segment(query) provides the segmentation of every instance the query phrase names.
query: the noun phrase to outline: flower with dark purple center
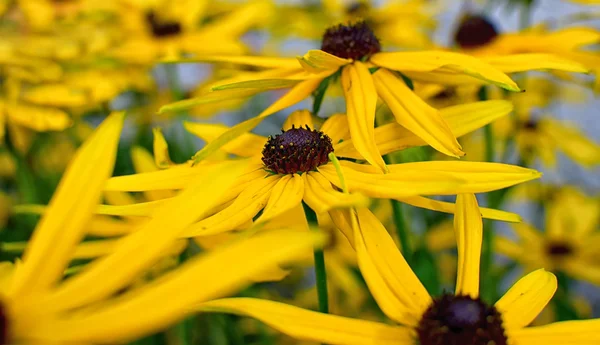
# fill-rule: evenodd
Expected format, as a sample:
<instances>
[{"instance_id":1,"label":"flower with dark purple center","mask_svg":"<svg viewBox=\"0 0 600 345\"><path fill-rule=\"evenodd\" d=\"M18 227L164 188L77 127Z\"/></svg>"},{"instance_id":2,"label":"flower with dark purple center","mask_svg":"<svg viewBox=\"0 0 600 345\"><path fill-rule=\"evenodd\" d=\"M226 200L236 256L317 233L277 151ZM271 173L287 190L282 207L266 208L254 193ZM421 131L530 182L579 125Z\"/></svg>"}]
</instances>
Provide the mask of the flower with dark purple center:
<instances>
[{"instance_id":1,"label":"flower with dark purple center","mask_svg":"<svg viewBox=\"0 0 600 345\"><path fill-rule=\"evenodd\" d=\"M381 47L379 41L369 26L363 20L346 25L342 24L328 28L323 36L321 50L341 58L360 60L381 51Z\"/></svg>"},{"instance_id":2,"label":"flower with dark purple center","mask_svg":"<svg viewBox=\"0 0 600 345\"><path fill-rule=\"evenodd\" d=\"M562 258L568 256L574 252L574 251L571 245L567 243L561 242L551 242L547 244L546 250L548 255L554 258Z\"/></svg>"},{"instance_id":3,"label":"flower with dark purple center","mask_svg":"<svg viewBox=\"0 0 600 345\"><path fill-rule=\"evenodd\" d=\"M6 310L3 304L0 301L0 345L3 345L8 343L8 319L7 315Z\"/></svg>"},{"instance_id":4,"label":"flower with dark purple center","mask_svg":"<svg viewBox=\"0 0 600 345\"><path fill-rule=\"evenodd\" d=\"M154 12L148 12L146 15L146 20L149 26L154 37L161 38L165 37L178 35L182 32L182 28L180 23L169 21L162 21L158 18Z\"/></svg>"},{"instance_id":5,"label":"flower with dark purple center","mask_svg":"<svg viewBox=\"0 0 600 345\"><path fill-rule=\"evenodd\" d=\"M462 48L469 49L478 48L490 43L498 36L498 31L493 23L485 17L481 15L469 15L464 17L457 30L454 37L455 42Z\"/></svg>"},{"instance_id":6,"label":"flower with dark purple center","mask_svg":"<svg viewBox=\"0 0 600 345\"><path fill-rule=\"evenodd\" d=\"M420 345L507 345L507 338L504 332L501 315L493 306L489 306L479 299L474 299L468 296L458 296L446 294L434 300L433 304L427 309L418 325L417 330Z\"/></svg>"},{"instance_id":7,"label":"flower with dark purple center","mask_svg":"<svg viewBox=\"0 0 600 345\"><path fill-rule=\"evenodd\" d=\"M307 172L315 170L319 166L325 164L329 161L328 154L333 151L332 141L327 135L320 131L316 130L312 130L307 126L304 128L295 128L293 125L291 129L284 131L278 135L269 137L262 151L262 160L268 170L280 174L290 174Z\"/></svg>"}]
</instances>

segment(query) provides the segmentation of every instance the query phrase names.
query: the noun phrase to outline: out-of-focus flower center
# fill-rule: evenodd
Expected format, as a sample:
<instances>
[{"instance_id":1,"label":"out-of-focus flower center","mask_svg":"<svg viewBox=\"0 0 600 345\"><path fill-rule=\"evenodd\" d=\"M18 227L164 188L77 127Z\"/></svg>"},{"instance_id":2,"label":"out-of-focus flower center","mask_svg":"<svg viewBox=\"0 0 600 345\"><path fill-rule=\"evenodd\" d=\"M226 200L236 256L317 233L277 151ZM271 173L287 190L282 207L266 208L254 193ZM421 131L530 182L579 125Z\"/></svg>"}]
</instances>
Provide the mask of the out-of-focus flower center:
<instances>
[{"instance_id":1,"label":"out-of-focus flower center","mask_svg":"<svg viewBox=\"0 0 600 345\"><path fill-rule=\"evenodd\" d=\"M536 131L538 127L538 122L532 119L530 119L521 123L522 128L525 130L532 131Z\"/></svg>"},{"instance_id":2,"label":"out-of-focus flower center","mask_svg":"<svg viewBox=\"0 0 600 345\"><path fill-rule=\"evenodd\" d=\"M270 136L262 151L262 160L268 170L272 171L279 174L289 174L306 172L314 170L319 166L328 163L328 154L333 151L332 141L325 133L315 130L311 130L307 125L306 128L293 128L273 137Z\"/></svg>"},{"instance_id":3,"label":"out-of-focus flower center","mask_svg":"<svg viewBox=\"0 0 600 345\"><path fill-rule=\"evenodd\" d=\"M0 345L3 345L8 343L8 318L5 307L4 306L0 300Z\"/></svg>"},{"instance_id":4,"label":"out-of-focus flower center","mask_svg":"<svg viewBox=\"0 0 600 345\"><path fill-rule=\"evenodd\" d=\"M546 248L548 255L554 258L558 259L563 258L572 254L574 251L571 245L567 243L561 242L549 242Z\"/></svg>"},{"instance_id":5,"label":"out-of-focus flower center","mask_svg":"<svg viewBox=\"0 0 600 345\"><path fill-rule=\"evenodd\" d=\"M363 20L346 25L340 24L336 26L328 28L323 36L321 50L341 58L346 58L355 60L359 60L381 51L381 47L379 41L369 26Z\"/></svg>"},{"instance_id":6,"label":"out-of-focus flower center","mask_svg":"<svg viewBox=\"0 0 600 345\"><path fill-rule=\"evenodd\" d=\"M498 36L498 31L493 23L483 16L479 15L470 15L465 17L464 17L455 33L454 40L462 49L469 49L478 48L490 43Z\"/></svg>"},{"instance_id":7,"label":"out-of-focus flower center","mask_svg":"<svg viewBox=\"0 0 600 345\"><path fill-rule=\"evenodd\" d=\"M176 22L170 21L162 21L158 18L154 12L150 12L146 14L146 19L149 26L154 37L161 38L165 37L179 35L182 31L181 24Z\"/></svg>"},{"instance_id":8,"label":"out-of-focus flower center","mask_svg":"<svg viewBox=\"0 0 600 345\"><path fill-rule=\"evenodd\" d=\"M353 3L352 3L346 7L346 14L355 18L365 18L369 11L370 11L370 7L369 4L363 1L358 1Z\"/></svg>"},{"instance_id":9,"label":"out-of-focus flower center","mask_svg":"<svg viewBox=\"0 0 600 345\"><path fill-rule=\"evenodd\" d=\"M436 299L423 315L417 329L420 345L507 345L507 338L503 330L501 314L492 306L487 305L479 299L474 299L468 296L457 296L446 294Z\"/></svg>"}]
</instances>

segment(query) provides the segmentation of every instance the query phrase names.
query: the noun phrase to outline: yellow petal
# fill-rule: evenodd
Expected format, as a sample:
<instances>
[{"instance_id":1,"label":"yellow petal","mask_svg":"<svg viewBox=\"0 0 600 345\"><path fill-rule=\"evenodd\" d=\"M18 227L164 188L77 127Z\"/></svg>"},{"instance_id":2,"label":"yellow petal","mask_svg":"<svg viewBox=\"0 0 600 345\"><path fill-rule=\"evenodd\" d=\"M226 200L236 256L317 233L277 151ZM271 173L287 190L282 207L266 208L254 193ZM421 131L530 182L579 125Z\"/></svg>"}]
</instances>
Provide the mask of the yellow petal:
<instances>
[{"instance_id":1,"label":"yellow petal","mask_svg":"<svg viewBox=\"0 0 600 345\"><path fill-rule=\"evenodd\" d=\"M14 296L23 296L48 289L60 279L63 272L77 243L85 236L85 225L91 217L94 209L100 200L103 186L106 180L112 173L120 134L124 117L124 113L115 113L106 119L103 123L75 154L48 206L48 212L42 217L35 230L28 247L23 256L23 263L15 274L13 284L10 288L10 294Z\"/></svg>"},{"instance_id":2,"label":"yellow petal","mask_svg":"<svg viewBox=\"0 0 600 345\"><path fill-rule=\"evenodd\" d=\"M118 220L112 217L98 216L94 216L90 221L88 225L87 230L88 234L93 236L108 237L119 236L123 235L128 234L136 230L143 222L134 222Z\"/></svg>"},{"instance_id":3,"label":"yellow petal","mask_svg":"<svg viewBox=\"0 0 600 345\"><path fill-rule=\"evenodd\" d=\"M532 70L556 70L572 72L587 73L591 70L577 62L562 58L552 54L541 54L531 53L529 54L519 54L500 56L483 57L482 60L488 63L492 66L505 73L509 73L522 72Z\"/></svg>"},{"instance_id":4,"label":"yellow petal","mask_svg":"<svg viewBox=\"0 0 600 345\"><path fill-rule=\"evenodd\" d=\"M456 295L469 296L476 299L479 295L479 274L482 239L482 219L478 204L474 194L458 194L456 201L456 211L454 219L454 228L457 241L458 255L458 267L456 289Z\"/></svg>"},{"instance_id":5,"label":"yellow petal","mask_svg":"<svg viewBox=\"0 0 600 345\"><path fill-rule=\"evenodd\" d=\"M177 190L185 187L194 181L204 178L210 169L206 169L219 164L209 164L192 167L186 164L182 164L171 167L167 169L158 171L113 177L108 180L104 188L107 191L137 191L160 190Z\"/></svg>"},{"instance_id":6,"label":"yellow petal","mask_svg":"<svg viewBox=\"0 0 600 345\"><path fill-rule=\"evenodd\" d=\"M373 74L377 93L389 107L393 113L398 123L422 139L427 143L437 150L447 155L459 157L464 155L459 144L447 123L440 115L438 111L427 104L408 88L404 82L390 72L384 69L381 69Z\"/></svg>"},{"instance_id":7,"label":"yellow petal","mask_svg":"<svg viewBox=\"0 0 600 345\"><path fill-rule=\"evenodd\" d=\"M63 107L77 107L86 105L90 100L89 94L83 90L71 87L67 85L59 84L47 84L43 85L37 86L24 92L23 97L25 101L40 105Z\"/></svg>"},{"instance_id":8,"label":"yellow petal","mask_svg":"<svg viewBox=\"0 0 600 345\"><path fill-rule=\"evenodd\" d=\"M172 243L191 223L205 216L208 211L213 208L218 197L231 187L236 179L247 163L243 162L232 162L212 169L205 180L197 181L189 186L183 191L155 212L151 220L147 221L140 229L123 239L111 254L91 263L80 273L65 282L48 296L39 306L53 310L64 310L81 306L101 299L112 294L122 287L127 285L141 272L148 268Z\"/></svg>"},{"instance_id":9,"label":"yellow petal","mask_svg":"<svg viewBox=\"0 0 600 345\"><path fill-rule=\"evenodd\" d=\"M430 72L431 75L440 74L445 74L447 79L451 80L455 76L466 75L501 87L511 91L521 91L516 83L510 79L507 75L490 65L474 57L453 52L443 51L423 51L419 52L406 52L378 53L371 56L370 61L376 65L390 69L405 72Z\"/></svg>"},{"instance_id":10,"label":"yellow petal","mask_svg":"<svg viewBox=\"0 0 600 345\"><path fill-rule=\"evenodd\" d=\"M176 112L191 108L200 105L210 103L228 101L236 99L246 98L261 92L261 89L231 89L227 90L207 92L197 97L183 100L167 104L160 107L157 114L162 114L172 112Z\"/></svg>"},{"instance_id":11,"label":"yellow petal","mask_svg":"<svg viewBox=\"0 0 600 345\"><path fill-rule=\"evenodd\" d=\"M406 345L413 344L415 337L414 331L405 327L391 326L374 322L348 318L311 311L285 304L271 301L247 298L233 298L212 301L204 303L199 306L201 311L226 312L244 316L248 316L258 319L273 328L296 339L319 342L327 344L352 345L378 344L399 345Z\"/></svg>"},{"instance_id":12,"label":"yellow petal","mask_svg":"<svg viewBox=\"0 0 600 345\"><path fill-rule=\"evenodd\" d=\"M292 128L293 125L296 128L304 128L307 124L311 129L315 129L312 119L312 114L307 110L298 110L291 113L286 120L283 125L283 130L288 130Z\"/></svg>"},{"instance_id":13,"label":"yellow petal","mask_svg":"<svg viewBox=\"0 0 600 345\"><path fill-rule=\"evenodd\" d=\"M549 119L545 119L538 124L545 135L549 137L552 142L570 158L577 162L586 166L592 166L600 164L600 145L589 139L578 129L572 125L561 123Z\"/></svg>"},{"instance_id":14,"label":"yellow petal","mask_svg":"<svg viewBox=\"0 0 600 345\"><path fill-rule=\"evenodd\" d=\"M508 336L516 345L525 344L563 345L591 345L600 343L600 319L593 319L589 320L582 320L558 322L543 326L537 327L531 327L506 330Z\"/></svg>"},{"instance_id":15,"label":"yellow petal","mask_svg":"<svg viewBox=\"0 0 600 345\"><path fill-rule=\"evenodd\" d=\"M418 196L415 197L403 198L399 200L410 205L431 210L448 213L456 213L456 204L427 198ZM480 207L479 209L483 218L516 223L521 222L522 218L517 214L505 211Z\"/></svg>"},{"instance_id":16,"label":"yellow petal","mask_svg":"<svg viewBox=\"0 0 600 345\"><path fill-rule=\"evenodd\" d=\"M341 208L346 208L356 206L367 206L370 200L360 193L345 194L333 189L330 182L318 172L310 172L303 175L305 179L305 184L303 200L318 214L326 212L332 209Z\"/></svg>"},{"instance_id":17,"label":"yellow petal","mask_svg":"<svg viewBox=\"0 0 600 345\"><path fill-rule=\"evenodd\" d=\"M317 73L328 70L337 71L341 67L346 65L352 63L351 59L340 58L334 55L328 53L321 50L310 50L302 57L298 57L298 60L304 69L311 73Z\"/></svg>"},{"instance_id":18,"label":"yellow petal","mask_svg":"<svg viewBox=\"0 0 600 345\"><path fill-rule=\"evenodd\" d=\"M553 274L542 269L538 269L522 278L513 285L495 305L495 306L501 314L503 319L503 327L506 329L516 329L528 326L534 320L547 304L553 296L557 288L557 282L556 278Z\"/></svg>"},{"instance_id":19,"label":"yellow petal","mask_svg":"<svg viewBox=\"0 0 600 345\"><path fill-rule=\"evenodd\" d=\"M157 156L153 157L145 148L137 146L133 146L131 150L131 156L133 165L136 172L139 173L158 171L155 159ZM148 191L144 192L145 198L151 201L158 200L174 196L173 191L165 190L156 190L154 191ZM171 163L169 159L169 165ZM163 156L161 159L165 158Z\"/></svg>"},{"instance_id":20,"label":"yellow petal","mask_svg":"<svg viewBox=\"0 0 600 345\"><path fill-rule=\"evenodd\" d=\"M255 223L261 223L284 213L301 204L304 193L304 179L299 174L294 174L292 175L286 175L278 180L274 187L272 189L271 194L261 216L257 219Z\"/></svg>"},{"instance_id":21,"label":"yellow petal","mask_svg":"<svg viewBox=\"0 0 600 345\"><path fill-rule=\"evenodd\" d=\"M378 219L366 208L357 209L358 221L358 227L354 231L357 255L359 265L369 288L381 308L390 318L399 323L410 326L416 326L425 310L431 305L432 300L424 287L405 260L387 231Z\"/></svg>"},{"instance_id":22,"label":"yellow petal","mask_svg":"<svg viewBox=\"0 0 600 345\"><path fill-rule=\"evenodd\" d=\"M270 106L258 115L260 117L265 117L270 115L276 112L291 106L305 99L311 95L314 90L318 87L322 80L321 78L314 78L305 80L297 84L289 91L283 96L276 101Z\"/></svg>"},{"instance_id":23,"label":"yellow petal","mask_svg":"<svg viewBox=\"0 0 600 345\"><path fill-rule=\"evenodd\" d=\"M266 57L258 56L236 56L202 55L194 58L178 59L170 59L162 60L163 63L184 63L191 62L189 63L204 62L220 62L229 63L252 66L267 68L285 68L292 69L300 67L297 60L293 58Z\"/></svg>"},{"instance_id":24,"label":"yellow petal","mask_svg":"<svg viewBox=\"0 0 600 345\"><path fill-rule=\"evenodd\" d=\"M251 133L243 133L238 137L221 147L223 151L243 157L249 157L260 153L266 143L267 138ZM184 121L184 128L189 132L210 143L231 128L224 125L204 123L189 122Z\"/></svg>"},{"instance_id":25,"label":"yellow petal","mask_svg":"<svg viewBox=\"0 0 600 345\"><path fill-rule=\"evenodd\" d=\"M72 122L68 114L59 109L14 103L14 104L6 103L1 106L6 115L12 122L39 132L48 131L59 131L71 126Z\"/></svg>"},{"instance_id":26,"label":"yellow petal","mask_svg":"<svg viewBox=\"0 0 600 345\"><path fill-rule=\"evenodd\" d=\"M174 164L173 163L170 158L168 150L168 145L164 137L160 128L156 127L157 128L153 128L153 150L155 162L156 166L160 168L166 168Z\"/></svg>"},{"instance_id":27,"label":"yellow petal","mask_svg":"<svg viewBox=\"0 0 600 345\"><path fill-rule=\"evenodd\" d=\"M252 80L223 85L220 85L212 87L211 90L216 91L228 90L233 89L257 89L261 91L273 90L285 88L289 88L299 83L299 80L285 79L264 79L262 80Z\"/></svg>"},{"instance_id":28,"label":"yellow petal","mask_svg":"<svg viewBox=\"0 0 600 345\"><path fill-rule=\"evenodd\" d=\"M348 127L348 120L346 115L342 114L334 114L325 121L319 130L328 135L332 141L334 148L338 146L335 145L342 140L348 140L350 137L350 133ZM335 149L336 155L337 157L337 149ZM355 147L351 145L353 149Z\"/></svg>"},{"instance_id":29,"label":"yellow petal","mask_svg":"<svg viewBox=\"0 0 600 345\"><path fill-rule=\"evenodd\" d=\"M29 335L33 338L56 339L62 342L97 343L121 343L128 342L167 326L194 312L193 305L201 302L232 293L245 286L258 274L262 274L266 267L295 260L309 250L324 243L326 237L319 233L294 231L272 231L236 242L192 259L181 267L137 290L118 298L114 302L77 315L70 318L66 317L40 325Z\"/></svg>"},{"instance_id":30,"label":"yellow petal","mask_svg":"<svg viewBox=\"0 0 600 345\"><path fill-rule=\"evenodd\" d=\"M346 102L349 129L352 137L354 146L370 164L377 166L382 171L387 171L385 164L375 143L374 130L374 124L377 99L377 94L372 76L365 64L357 61L343 68L342 73L342 85Z\"/></svg>"}]
</instances>

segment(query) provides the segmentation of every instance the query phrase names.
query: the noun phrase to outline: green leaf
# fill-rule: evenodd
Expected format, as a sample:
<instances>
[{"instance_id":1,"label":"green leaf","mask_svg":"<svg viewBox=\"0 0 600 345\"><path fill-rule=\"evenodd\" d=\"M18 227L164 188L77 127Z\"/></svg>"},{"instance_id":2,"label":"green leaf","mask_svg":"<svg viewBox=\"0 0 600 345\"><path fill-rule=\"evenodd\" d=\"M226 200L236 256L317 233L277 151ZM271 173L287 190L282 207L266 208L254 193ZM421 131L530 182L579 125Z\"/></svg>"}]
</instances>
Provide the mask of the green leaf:
<instances>
[{"instance_id":1,"label":"green leaf","mask_svg":"<svg viewBox=\"0 0 600 345\"><path fill-rule=\"evenodd\" d=\"M312 115L317 115L319 111L326 92L328 88L329 84L331 80L331 76L324 79L313 93L314 100L313 101Z\"/></svg>"},{"instance_id":2,"label":"green leaf","mask_svg":"<svg viewBox=\"0 0 600 345\"><path fill-rule=\"evenodd\" d=\"M402 78L405 83L410 89L414 91L414 85L412 80L408 77L402 73L401 72L397 72Z\"/></svg>"},{"instance_id":3,"label":"green leaf","mask_svg":"<svg viewBox=\"0 0 600 345\"><path fill-rule=\"evenodd\" d=\"M372 74L376 72L381 68L377 66L375 67L373 67L369 68L369 72Z\"/></svg>"}]
</instances>

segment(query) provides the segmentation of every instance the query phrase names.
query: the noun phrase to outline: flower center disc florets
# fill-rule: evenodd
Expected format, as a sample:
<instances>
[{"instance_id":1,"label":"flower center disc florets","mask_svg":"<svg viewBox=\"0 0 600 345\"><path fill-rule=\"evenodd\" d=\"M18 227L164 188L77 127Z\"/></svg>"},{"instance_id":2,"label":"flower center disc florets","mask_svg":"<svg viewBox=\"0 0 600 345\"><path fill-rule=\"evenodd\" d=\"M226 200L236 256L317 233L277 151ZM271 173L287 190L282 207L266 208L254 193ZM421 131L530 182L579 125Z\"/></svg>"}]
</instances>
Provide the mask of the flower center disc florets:
<instances>
[{"instance_id":1,"label":"flower center disc florets","mask_svg":"<svg viewBox=\"0 0 600 345\"><path fill-rule=\"evenodd\" d=\"M568 256L573 253L574 250L570 244L561 242L550 242L547 246L547 252L551 257L558 258L562 258Z\"/></svg>"},{"instance_id":2,"label":"flower center disc florets","mask_svg":"<svg viewBox=\"0 0 600 345\"><path fill-rule=\"evenodd\" d=\"M420 345L506 345L507 341L502 324L501 314L494 308L487 305L478 299L474 299L468 296L457 296L446 294L436 299L424 314L417 328Z\"/></svg>"},{"instance_id":3,"label":"flower center disc florets","mask_svg":"<svg viewBox=\"0 0 600 345\"><path fill-rule=\"evenodd\" d=\"M363 21L358 21L347 25L341 24L328 28L323 36L321 50L341 58L346 58L356 60L360 60L365 57L368 57L382 50L379 41L369 26Z\"/></svg>"},{"instance_id":4,"label":"flower center disc florets","mask_svg":"<svg viewBox=\"0 0 600 345\"><path fill-rule=\"evenodd\" d=\"M328 162L328 154L333 151L331 139L324 133L316 130L312 130L307 126L304 128L296 128L292 125L292 129L285 131L278 135L269 137L262 151L263 156L262 160L268 170L272 171L279 174L290 174L306 172L314 170L319 166Z\"/></svg>"},{"instance_id":5,"label":"flower center disc florets","mask_svg":"<svg viewBox=\"0 0 600 345\"><path fill-rule=\"evenodd\" d=\"M493 41L498 36L498 32L493 23L483 16L479 15L467 15L461 22L455 34L454 40L461 48L468 49L479 48Z\"/></svg>"},{"instance_id":6,"label":"flower center disc florets","mask_svg":"<svg viewBox=\"0 0 600 345\"><path fill-rule=\"evenodd\" d=\"M3 304L0 301L0 345L3 345L8 343L8 317L6 313L6 310Z\"/></svg>"},{"instance_id":7,"label":"flower center disc florets","mask_svg":"<svg viewBox=\"0 0 600 345\"><path fill-rule=\"evenodd\" d=\"M146 19L149 26L154 37L160 38L169 36L173 36L178 34L182 32L182 28L180 23L175 22L171 21L162 21L158 18L154 12L148 12L146 15Z\"/></svg>"}]
</instances>

